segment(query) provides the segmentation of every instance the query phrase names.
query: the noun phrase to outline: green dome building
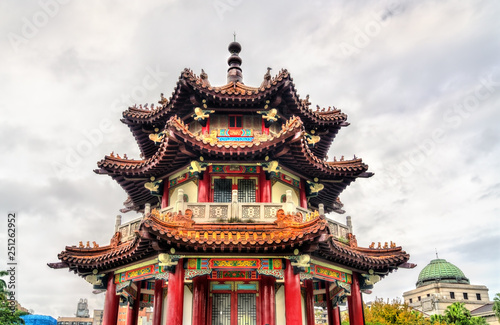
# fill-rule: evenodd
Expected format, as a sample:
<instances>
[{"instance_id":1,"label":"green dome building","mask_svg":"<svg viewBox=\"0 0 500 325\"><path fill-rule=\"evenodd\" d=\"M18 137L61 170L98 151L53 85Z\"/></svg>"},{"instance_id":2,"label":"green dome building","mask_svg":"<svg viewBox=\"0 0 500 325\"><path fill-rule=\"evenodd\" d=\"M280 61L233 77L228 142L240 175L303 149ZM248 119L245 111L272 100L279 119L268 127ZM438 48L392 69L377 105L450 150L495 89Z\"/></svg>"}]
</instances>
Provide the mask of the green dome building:
<instances>
[{"instance_id":1,"label":"green dome building","mask_svg":"<svg viewBox=\"0 0 500 325\"><path fill-rule=\"evenodd\" d=\"M470 284L469 280L459 268L453 264L448 262L444 259L433 259L420 273L416 284L417 288L424 286L431 283L453 283Z\"/></svg>"},{"instance_id":2,"label":"green dome building","mask_svg":"<svg viewBox=\"0 0 500 325\"><path fill-rule=\"evenodd\" d=\"M457 301L464 303L467 309L473 310L490 302L488 294L488 288L483 285L472 285L461 269L444 259L438 258L430 261L420 272L416 284L416 289L408 291L403 293L403 299L412 307L429 315L438 314L442 315L446 307Z\"/></svg>"}]
</instances>

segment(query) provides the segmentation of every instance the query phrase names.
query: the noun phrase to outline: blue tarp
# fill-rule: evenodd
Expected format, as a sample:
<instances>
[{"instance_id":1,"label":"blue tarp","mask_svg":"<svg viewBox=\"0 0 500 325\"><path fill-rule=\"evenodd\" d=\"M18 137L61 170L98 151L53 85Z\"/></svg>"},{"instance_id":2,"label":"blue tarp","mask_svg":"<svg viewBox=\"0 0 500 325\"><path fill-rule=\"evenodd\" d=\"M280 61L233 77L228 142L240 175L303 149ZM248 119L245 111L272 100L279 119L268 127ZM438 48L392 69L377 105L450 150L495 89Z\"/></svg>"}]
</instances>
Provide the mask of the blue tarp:
<instances>
[{"instance_id":1,"label":"blue tarp","mask_svg":"<svg viewBox=\"0 0 500 325\"><path fill-rule=\"evenodd\" d=\"M54 318L50 316L38 315L25 315L20 317L25 321L25 325L57 325L57 320Z\"/></svg>"}]
</instances>

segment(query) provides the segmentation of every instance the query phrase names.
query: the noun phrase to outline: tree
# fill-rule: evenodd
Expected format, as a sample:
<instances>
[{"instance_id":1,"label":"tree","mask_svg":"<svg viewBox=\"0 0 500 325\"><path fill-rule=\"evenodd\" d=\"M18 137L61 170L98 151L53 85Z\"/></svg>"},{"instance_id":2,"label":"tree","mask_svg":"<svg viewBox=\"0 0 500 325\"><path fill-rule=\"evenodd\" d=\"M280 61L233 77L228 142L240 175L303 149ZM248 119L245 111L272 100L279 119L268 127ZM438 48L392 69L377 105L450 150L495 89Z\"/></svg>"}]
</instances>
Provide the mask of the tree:
<instances>
[{"instance_id":1,"label":"tree","mask_svg":"<svg viewBox=\"0 0 500 325\"><path fill-rule=\"evenodd\" d=\"M471 315L469 310L465 308L465 304L460 302L456 302L451 305L447 307L444 313L445 318L448 323L453 323L456 325L469 325L470 321Z\"/></svg>"},{"instance_id":2,"label":"tree","mask_svg":"<svg viewBox=\"0 0 500 325\"><path fill-rule=\"evenodd\" d=\"M8 297L8 290L6 282L2 279L0 279L0 324L5 325L19 325L24 324L24 320L19 317L22 315L27 314L18 310L14 312L10 309ZM8 271L0 271L0 278L8 275Z\"/></svg>"},{"instance_id":3,"label":"tree","mask_svg":"<svg viewBox=\"0 0 500 325\"><path fill-rule=\"evenodd\" d=\"M486 325L488 324L484 318L482 317L472 317L470 321L470 324L473 325Z\"/></svg>"},{"instance_id":4,"label":"tree","mask_svg":"<svg viewBox=\"0 0 500 325\"><path fill-rule=\"evenodd\" d=\"M464 303L456 302L451 305L447 307L445 311L444 316L445 321L449 324L462 325L486 325L487 323L485 319L481 317L472 317L470 311L466 309Z\"/></svg>"},{"instance_id":5,"label":"tree","mask_svg":"<svg viewBox=\"0 0 500 325\"><path fill-rule=\"evenodd\" d=\"M498 319L500 320L500 293L497 293L494 298L493 311L494 311L497 318Z\"/></svg>"},{"instance_id":6,"label":"tree","mask_svg":"<svg viewBox=\"0 0 500 325\"><path fill-rule=\"evenodd\" d=\"M399 325L407 324L416 325L423 325L430 324L429 320L425 319L421 313L414 310L406 303L401 303L401 300L396 299L391 302L384 303L382 299L376 299L369 308L365 306L365 319L366 325L385 325L383 324L392 325L392 324Z\"/></svg>"}]
</instances>

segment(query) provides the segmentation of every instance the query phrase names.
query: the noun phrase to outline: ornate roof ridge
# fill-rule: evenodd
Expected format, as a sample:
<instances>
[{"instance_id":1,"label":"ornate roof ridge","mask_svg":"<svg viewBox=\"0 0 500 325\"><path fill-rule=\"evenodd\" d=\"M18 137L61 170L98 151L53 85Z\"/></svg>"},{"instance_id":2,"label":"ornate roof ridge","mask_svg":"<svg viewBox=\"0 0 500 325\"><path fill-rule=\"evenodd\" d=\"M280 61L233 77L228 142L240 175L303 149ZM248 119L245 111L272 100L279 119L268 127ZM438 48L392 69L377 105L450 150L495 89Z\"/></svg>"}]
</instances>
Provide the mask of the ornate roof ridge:
<instances>
[{"instance_id":1,"label":"ornate roof ridge","mask_svg":"<svg viewBox=\"0 0 500 325\"><path fill-rule=\"evenodd\" d=\"M344 171L354 171L353 168L359 168L365 171L368 169L368 165L364 164L361 158L357 158L350 161L335 162L329 162L322 160L315 155L312 151L307 144L303 143L302 139L302 147L306 150L308 159L314 163L321 165L326 168L331 170Z\"/></svg>"}]
</instances>

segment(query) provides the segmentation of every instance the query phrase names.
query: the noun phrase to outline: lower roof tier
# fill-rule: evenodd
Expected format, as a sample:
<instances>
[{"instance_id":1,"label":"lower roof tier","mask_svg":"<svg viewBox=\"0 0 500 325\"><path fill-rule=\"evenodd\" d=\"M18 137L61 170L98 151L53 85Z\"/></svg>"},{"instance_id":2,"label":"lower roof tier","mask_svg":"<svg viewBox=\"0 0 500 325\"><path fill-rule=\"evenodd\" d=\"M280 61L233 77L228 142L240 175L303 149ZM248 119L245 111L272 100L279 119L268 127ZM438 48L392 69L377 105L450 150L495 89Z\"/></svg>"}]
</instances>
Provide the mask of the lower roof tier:
<instances>
[{"instance_id":1,"label":"lower roof tier","mask_svg":"<svg viewBox=\"0 0 500 325\"><path fill-rule=\"evenodd\" d=\"M310 216L306 218L299 214L287 214L282 210L278 210L275 222L266 224L258 223L220 223L206 224L196 223L192 218L192 213L189 209L183 214L161 214L156 209L145 216L131 240L122 243L119 231L113 236L110 245L99 247L69 246L57 256L61 262L48 264L53 268L68 268L81 275L87 275L96 270L100 273L121 267L168 252L186 256L204 254L220 254L230 256L240 256L263 255L271 257L276 256L286 256L307 255L325 260L350 269L368 273L370 269L380 274L385 274L406 265L410 255L395 245L383 249L357 247L356 238L349 233L349 243L344 243L333 237L324 216Z\"/></svg>"}]
</instances>

